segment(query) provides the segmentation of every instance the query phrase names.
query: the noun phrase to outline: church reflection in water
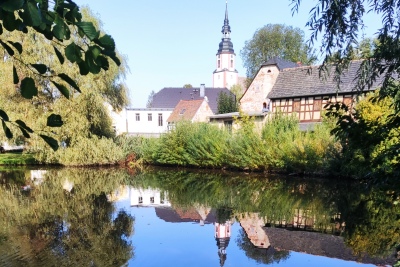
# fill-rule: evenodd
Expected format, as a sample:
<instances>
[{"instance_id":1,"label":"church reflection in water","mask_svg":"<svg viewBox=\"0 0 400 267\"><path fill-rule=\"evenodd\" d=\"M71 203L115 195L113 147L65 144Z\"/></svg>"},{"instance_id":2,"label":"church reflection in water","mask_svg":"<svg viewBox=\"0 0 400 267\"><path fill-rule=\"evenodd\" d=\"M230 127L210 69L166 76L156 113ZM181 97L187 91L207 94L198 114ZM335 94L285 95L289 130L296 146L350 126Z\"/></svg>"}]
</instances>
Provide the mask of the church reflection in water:
<instances>
[{"instance_id":1,"label":"church reflection in water","mask_svg":"<svg viewBox=\"0 0 400 267\"><path fill-rule=\"evenodd\" d=\"M272 220L255 212L234 213L228 208L213 208L198 204L182 207L169 202L167 192L156 189L145 188L122 187L108 196L109 201L129 200L131 207L145 207L154 208L157 217L166 222L173 223L182 223L186 222L197 223L201 226L208 224L214 224L214 236L216 243L220 266L224 266L227 256L227 251L231 238L231 228L233 224L239 223L248 240L255 250L264 250L264 254L273 253L286 253L285 256L291 251L345 260L379 264L376 259L368 258L360 258L354 255L351 249L346 246L341 234L344 230L346 224L341 221L340 214L332 214L331 225L325 226L318 225L316 216L306 210L293 209L294 218L289 221L278 221Z\"/></svg>"}]
</instances>

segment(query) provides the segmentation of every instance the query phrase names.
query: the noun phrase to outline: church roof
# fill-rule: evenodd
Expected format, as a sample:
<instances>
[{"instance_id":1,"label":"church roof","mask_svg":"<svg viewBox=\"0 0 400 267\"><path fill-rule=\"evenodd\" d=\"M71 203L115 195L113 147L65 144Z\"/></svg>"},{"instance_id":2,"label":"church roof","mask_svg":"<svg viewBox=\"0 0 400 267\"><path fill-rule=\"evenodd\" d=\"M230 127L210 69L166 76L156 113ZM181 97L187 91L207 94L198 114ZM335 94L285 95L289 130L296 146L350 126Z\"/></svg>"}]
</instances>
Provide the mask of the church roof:
<instances>
[{"instance_id":1,"label":"church roof","mask_svg":"<svg viewBox=\"0 0 400 267\"><path fill-rule=\"evenodd\" d=\"M271 91L268 95L269 99L285 98L305 96L328 95L339 93L345 93L354 92L357 82L357 72L363 60L351 61L348 70L343 73L341 77L341 82L339 90L338 90L336 81L333 80L333 75L328 76L326 79L320 76L320 66L312 66L292 68L284 69L280 72L274 85ZM380 86L383 80L383 75L375 81L370 90L373 90Z\"/></svg>"},{"instance_id":2,"label":"church roof","mask_svg":"<svg viewBox=\"0 0 400 267\"><path fill-rule=\"evenodd\" d=\"M168 87L162 89L157 93L153 97L152 108L168 108L172 109L176 107L180 100L197 100L205 98L200 96L200 87L190 88L174 88ZM205 95L208 99L208 103L211 109L214 113L218 113L218 97L221 92L228 94L233 94L226 88L205 88Z\"/></svg>"}]
</instances>

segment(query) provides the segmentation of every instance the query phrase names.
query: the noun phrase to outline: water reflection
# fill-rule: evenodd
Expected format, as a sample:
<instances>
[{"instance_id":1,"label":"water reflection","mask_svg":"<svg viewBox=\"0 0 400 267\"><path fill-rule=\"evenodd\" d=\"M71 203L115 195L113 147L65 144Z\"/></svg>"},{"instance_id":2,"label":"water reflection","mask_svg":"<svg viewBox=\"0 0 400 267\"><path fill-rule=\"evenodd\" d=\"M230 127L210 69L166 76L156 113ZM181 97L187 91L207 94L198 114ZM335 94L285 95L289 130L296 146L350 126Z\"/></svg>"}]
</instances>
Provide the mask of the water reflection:
<instances>
[{"instance_id":1,"label":"water reflection","mask_svg":"<svg viewBox=\"0 0 400 267\"><path fill-rule=\"evenodd\" d=\"M313 180L256 177L252 175L166 170L150 171L135 175L129 175L124 170L63 169L59 170L36 171L22 170L18 172L1 173L2 181L0 205L0 265L15 266L136 266L145 266L134 256L137 250L133 247L132 238L139 237L144 233L133 233L135 214L147 214L144 210L154 210L155 217L163 223L148 222L147 228L157 225L144 235L147 239L156 240L165 234L177 239L196 234L193 226L184 223L191 223L206 229L201 233L206 239L213 237L213 243L207 243L218 260L218 266L236 266L239 252L259 264L289 264L294 252L298 252L355 262L375 264L395 264L395 246L399 244L400 208L395 202L399 192L395 190L386 190L361 188L348 183ZM147 251L140 250L145 239L139 239L136 245L140 255L148 253L150 260L158 261L150 255L156 248L157 241L150 244ZM178 224L177 232L167 233L171 223ZM176 247L168 247L169 251L183 249L179 243ZM195 258L199 251L194 249L188 257ZM174 260L174 266L188 266L179 262ZM199 237L192 242L201 243ZM153 262L146 266L159 266ZM205 261L200 255L196 260ZM173 263L163 262L164 266ZM208 265L204 262L200 266Z\"/></svg>"},{"instance_id":2,"label":"water reflection","mask_svg":"<svg viewBox=\"0 0 400 267\"><path fill-rule=\"evenodd\" d=\"M133 226L133 217L124 211L115 212L112 203L108 201L106 194L113 191L118 186L125 182L123 172L119 173L103 171L87 170L59 170L44 172L38 177L38 172L32 172L37 176L31 176L28 170L25 181L20 180L13 184L8 184L8 188L0 187L2 197L0 208L1 217L0 222L0 265L15 266L120 266L127 262L132 256L133 248L126 238L132 234Z\"/></svg>"}]
</instances>

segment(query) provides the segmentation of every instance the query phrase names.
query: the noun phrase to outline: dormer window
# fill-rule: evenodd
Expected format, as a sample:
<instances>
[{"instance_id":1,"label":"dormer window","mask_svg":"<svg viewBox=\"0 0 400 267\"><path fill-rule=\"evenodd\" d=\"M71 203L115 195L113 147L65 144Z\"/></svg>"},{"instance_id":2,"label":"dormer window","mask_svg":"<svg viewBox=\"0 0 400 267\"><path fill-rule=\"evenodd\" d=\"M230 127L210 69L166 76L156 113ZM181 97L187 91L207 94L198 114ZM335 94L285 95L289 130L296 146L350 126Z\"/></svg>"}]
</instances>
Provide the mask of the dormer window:
<instances>
[{"instance_id":1,"label":"dormer window","mask_svg":"<svg viewBox=\"0 0 400 267\"><path fill-rule=\"evenodd\" d=\"M271 73L271 71L272 70L268 69L267 73Z\"/></svg>"}]
</instances>

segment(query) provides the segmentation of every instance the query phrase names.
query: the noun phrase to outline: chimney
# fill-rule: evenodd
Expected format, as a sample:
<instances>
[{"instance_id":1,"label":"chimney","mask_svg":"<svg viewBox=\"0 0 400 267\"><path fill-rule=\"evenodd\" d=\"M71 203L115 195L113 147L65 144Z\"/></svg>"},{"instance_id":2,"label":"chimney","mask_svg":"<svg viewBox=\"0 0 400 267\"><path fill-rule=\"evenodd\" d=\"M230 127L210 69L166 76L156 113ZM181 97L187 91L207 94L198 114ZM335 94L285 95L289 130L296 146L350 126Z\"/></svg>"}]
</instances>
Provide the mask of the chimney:
<instances>
[{"instance_id":1,"label":"chimney","mask_svg":"<svg viewBox=\"0 0 400 267\"><path fill-rule=\"evenodd\" d=\"M200 97L203 97L204 99L205 95L205 84L201 84L200 87Z\"/></svg>"}]
</instances>

